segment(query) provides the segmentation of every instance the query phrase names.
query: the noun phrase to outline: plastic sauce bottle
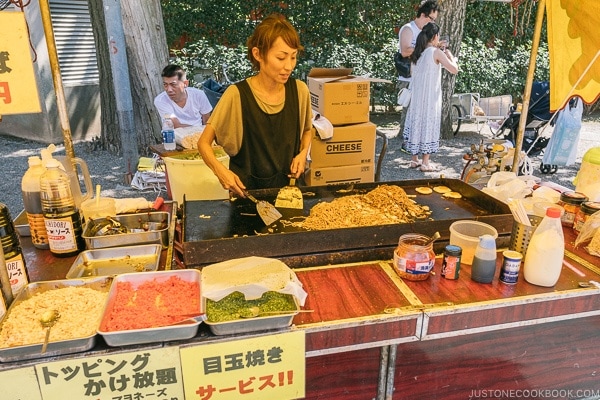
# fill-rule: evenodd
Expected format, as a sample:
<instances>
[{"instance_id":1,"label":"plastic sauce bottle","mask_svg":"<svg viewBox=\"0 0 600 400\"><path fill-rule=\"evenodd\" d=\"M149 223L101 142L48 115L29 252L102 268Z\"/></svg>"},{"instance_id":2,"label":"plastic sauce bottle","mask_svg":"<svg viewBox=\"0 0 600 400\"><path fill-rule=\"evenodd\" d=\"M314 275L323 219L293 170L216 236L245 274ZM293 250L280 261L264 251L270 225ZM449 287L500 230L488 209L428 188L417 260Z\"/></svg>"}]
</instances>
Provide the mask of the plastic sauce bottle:
<instances>
[{"instance_id":1,"label":"plastic sauce bottle","mask_svg":"<svg viewBox=\"0 0 600 400\"><path fill-rule=\"evenodd\" d=\"M496 243L494 237L491 235L486 234L481 236L480 236L478 245L475 251L472 265L471 276L472 280L481 283L491 283L495 274L497 253L496 255Z\"/></svg>"},{"instance_id":2,"label":"plastic sauce bottle","mask_svg":"<svg viewBox=\"0 0 600 400\"><path fill-rule=\"evenodd\" d=\"M21 248L19 238L15 229L9 210L4 204L0 203L0 227L1 245L3 252L4 262L3 266L8 276L8 287L12 292L15 297L29 282L29 278Z\"/></svg>"},{"instance_id":3,"label":"plastic sauce bottle","mask_svg":"<svg viewBox=\"0 0 600 400\"><path fill-rule=\"evenodd\" d=\"M45 168L42 164L42 160L38 156L33 156L28 159L29 168L23 176L21 185L23 202L28 221L30 227L32 243L36 248L43 249L49 249L49 245L42 211L41 200L40 177L45 172Z\"/></svg>"},{"instance_id":4,"label":"plastic sauce bottle","mask_svg":"<svg viewBox=\"0 0 600 400\"><path fill-rule=\"evenodd\" d=\"M165 150L175 150L176 146L174 134L174 126L173 122L169 116L165 116L163 119L162 129L162 133L163 143Z\"/></svg>"},{"instance_id":5,"label":"plastic sauce bottle","mask_svg":"<svg viewBox=\"0 0 600 400\"><path fill-rule=\"evenodd\" d=\"M52 159L47 162L46 166L47 170L40 178L41 198L43 214L46 228L48 235L49 247L52 254L59 257L65 257L75 255L85 249L85 242L82 236L83 231L82 227L82 223L79 211L76 206L71 190L69 177L64 171L60 169L61 164L58 160Z\"/></svg>"},{"instance_id":6,"label":"plastic sauce bottle","mask_svg":"<svg viewBox=\"0 0 600 400\"><path fill-rule=\"evenodd\" d=\"M3 317L13 300L13 297L11 287L7 270L3 251L0 245L0 319Z\"/></svg>"},{"instance_id":7,"label":"plastic sauce bottle","mask_svg":"<svg viewBox=\"0 0 600 400\"><path fill-rule=\"evenodd\" d=\"M538 286L551 287L555 285L559 278L564 257L564 236L561 221L561 211L557 208L550 207L546 211L546 215L542 220L536 229L531 238L526 252L524 264L524 277L527 282Z\"/></svg>"}]
</instances>

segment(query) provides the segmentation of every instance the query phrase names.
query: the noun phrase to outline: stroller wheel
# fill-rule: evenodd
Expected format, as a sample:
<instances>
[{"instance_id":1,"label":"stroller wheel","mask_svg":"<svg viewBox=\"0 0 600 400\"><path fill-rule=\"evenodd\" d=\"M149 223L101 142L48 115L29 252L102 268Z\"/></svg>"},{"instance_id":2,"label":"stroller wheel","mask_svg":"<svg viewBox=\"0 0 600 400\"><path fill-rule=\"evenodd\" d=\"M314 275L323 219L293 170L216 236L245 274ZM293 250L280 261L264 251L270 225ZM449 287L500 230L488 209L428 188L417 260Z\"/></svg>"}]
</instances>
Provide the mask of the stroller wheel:
<instances>
[{"instance_id":1,"label":"stroller wheel","mask_svg":"<svg viewBox=\"0 0 600 400\"><path fill-rule=\"evenodd\" d=\"M541 172L544 174L553 174L557 172L557 165L553 165L541 163L540 168Z\"/></svg>"}]
</instances>

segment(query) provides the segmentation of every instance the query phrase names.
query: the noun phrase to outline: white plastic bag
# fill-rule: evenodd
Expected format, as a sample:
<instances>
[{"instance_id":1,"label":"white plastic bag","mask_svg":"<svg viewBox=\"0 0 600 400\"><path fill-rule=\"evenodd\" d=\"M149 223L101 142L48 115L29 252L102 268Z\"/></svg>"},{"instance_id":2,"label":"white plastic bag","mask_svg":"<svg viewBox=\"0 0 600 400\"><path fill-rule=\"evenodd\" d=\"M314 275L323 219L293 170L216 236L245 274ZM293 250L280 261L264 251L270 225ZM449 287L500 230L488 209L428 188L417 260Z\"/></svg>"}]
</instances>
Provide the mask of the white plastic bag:
<instances>
[{"instance_id":1,"label":"white plastic bag","mask_svg":"<svg viewBox=\"0 0 600 400\"><path fill-rule=\"evenodd\" d=\"M526 198L532 191L529 181L516 176L514 172L501 171L493 174L488 182L486 187L482 189L482 191L508 204L508 198L519 199Z\"/></svg>"},{"instance_id":2,"label":"white plastic bag","mask_svg":"<svg viewBox=\"0 0 600 400\"><path fill-rule=\"evenodd\" d=\"M572 108L569 104L559 113L553 133L544 152L542 163L549 165L569 166L575 162L577 154L577 148L580 136L581 125L581 121L583 110L583 102L578 98L575 99L576 104Z\"/></svg>"},{"instance_id":3,"label":"white plastic bag","mask_svg":"<svg viewBox=\"0 0 600 400\"><path fill-rule=\"evenodd\" d=\"M398 105L402 106L404 108L408 107L410 103L411 97L411 90L408 88L403 88L399 91L398 96Z\"/></svg>"}]
</instances>

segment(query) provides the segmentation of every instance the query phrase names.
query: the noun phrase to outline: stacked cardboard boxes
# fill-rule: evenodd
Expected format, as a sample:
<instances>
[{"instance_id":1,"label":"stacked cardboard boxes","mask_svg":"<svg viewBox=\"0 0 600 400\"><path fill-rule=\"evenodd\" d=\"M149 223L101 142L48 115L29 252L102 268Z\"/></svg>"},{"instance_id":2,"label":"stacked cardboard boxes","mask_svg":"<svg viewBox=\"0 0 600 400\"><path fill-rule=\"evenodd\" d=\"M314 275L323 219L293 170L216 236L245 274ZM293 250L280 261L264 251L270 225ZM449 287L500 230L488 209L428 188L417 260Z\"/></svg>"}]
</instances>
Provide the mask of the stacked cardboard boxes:
<instances>
[{"instance_id":1,"label":"stacked cardboard boxes","mask_svg":"<svg viewBox=\"0 0 600 400\"><path fill-rule=\"evenodd\" d=\"M313 186L367 182L374 182L374 173L376 126L369 121L370 91L370 82L367 78L351 76L351 69L335 69L315 68L310 71L308 79L308 86L310 91L312 108L330 121L333 125L333 137L323 141L317 133L313 137L310 154L311 158L310 168L307 170L305 178L308 185Z\"/></svg>"}]
</instances>

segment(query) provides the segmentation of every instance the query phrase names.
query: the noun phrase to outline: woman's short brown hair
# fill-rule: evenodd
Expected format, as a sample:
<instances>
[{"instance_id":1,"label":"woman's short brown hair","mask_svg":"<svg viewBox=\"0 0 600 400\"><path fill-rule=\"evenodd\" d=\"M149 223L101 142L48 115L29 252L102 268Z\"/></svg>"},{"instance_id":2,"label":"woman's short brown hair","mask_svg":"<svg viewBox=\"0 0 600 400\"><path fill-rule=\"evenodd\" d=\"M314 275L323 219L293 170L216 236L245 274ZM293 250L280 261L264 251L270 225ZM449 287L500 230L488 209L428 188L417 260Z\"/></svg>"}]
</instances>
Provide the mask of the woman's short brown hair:
<instances>
[{"instance_id":1,"label":"woman's short brown hair","mask_svg":"<svg viewBox=\"0 0 600 400\"><path fill-rule=\"evenodd\" d=\"M303 47L300 42L299 35L295 29L283 15L277 13L273 13L263 20L255 29L252 35L248 38L247 43L248 57L255 71L260 70L260 64L251 53L254 47L258 48L261 55L264 58L273 45L277 38L281 37L287 45L294 49L301 51Z\"/></svg>"}]
</instances>

